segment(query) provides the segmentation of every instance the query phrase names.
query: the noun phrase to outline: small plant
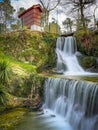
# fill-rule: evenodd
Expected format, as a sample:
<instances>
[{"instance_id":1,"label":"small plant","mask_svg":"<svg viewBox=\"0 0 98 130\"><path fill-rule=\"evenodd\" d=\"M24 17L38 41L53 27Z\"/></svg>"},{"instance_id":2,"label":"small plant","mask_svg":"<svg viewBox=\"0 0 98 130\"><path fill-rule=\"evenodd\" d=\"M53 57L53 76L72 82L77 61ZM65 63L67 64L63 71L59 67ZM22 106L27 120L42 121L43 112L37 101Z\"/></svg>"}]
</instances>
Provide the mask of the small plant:
<instances>
[{"instance_id":1,"label":"small plant","mask_svg":"<svg viewBox=\"0 0 98 130\"><path fill-rule=\"evenodd\" d=\"M0 84L0 105L4 105L4 107L7 103L8 99L8 95L7 91L4 86Z\"/></svg>"},{"instance_id":2,"label":"small plant","mask_svg":"<svg viewBox=\"0 0 98 130\"><path fill-rule=\"evenodd\" d=\"M12 74L12 71L9 63L8 60L4 59L5 60L0 60L0 80L1 84L6 85L7 85L7 84L11 78Z\"/></svg>"}]
</instances>

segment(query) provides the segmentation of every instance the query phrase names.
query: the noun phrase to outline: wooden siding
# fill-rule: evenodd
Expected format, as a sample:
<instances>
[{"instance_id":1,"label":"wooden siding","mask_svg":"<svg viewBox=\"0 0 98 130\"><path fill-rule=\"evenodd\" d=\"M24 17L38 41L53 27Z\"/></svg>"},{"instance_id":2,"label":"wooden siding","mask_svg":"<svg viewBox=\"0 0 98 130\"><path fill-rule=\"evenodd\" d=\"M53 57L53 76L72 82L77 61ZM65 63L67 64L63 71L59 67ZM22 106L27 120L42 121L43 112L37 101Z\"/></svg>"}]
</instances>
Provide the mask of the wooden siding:
<instances>
[{"instance_id":1,"label":"wooden siding","mask_svg":"<svg viewBox=\"0 0 98 130\"><path fill-rule=\"evenodd\" d=\"M32 10L27 11L29 12L23 13L25 14L20 17L22 18L24 22L24 26L28 26L26 27L30 29L32 25L35 25L40 26L41 13L42 13L39 8L32 8Z\"/></svg>"}]
</instances>

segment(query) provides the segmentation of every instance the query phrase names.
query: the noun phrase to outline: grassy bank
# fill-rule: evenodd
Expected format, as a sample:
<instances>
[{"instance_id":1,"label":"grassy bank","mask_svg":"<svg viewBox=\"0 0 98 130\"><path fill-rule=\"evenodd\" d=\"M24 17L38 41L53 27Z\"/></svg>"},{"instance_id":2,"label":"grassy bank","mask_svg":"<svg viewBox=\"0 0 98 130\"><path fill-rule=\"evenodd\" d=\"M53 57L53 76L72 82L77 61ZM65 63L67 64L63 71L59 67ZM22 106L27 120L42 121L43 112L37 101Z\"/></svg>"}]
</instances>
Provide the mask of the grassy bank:
<instances>
[{"instance_id":1,"label":"grassy bank","mask_svg":"<svg viewBox=\"0 0 98 130\"><path fill-rule=\"evenodd\" d=\"M8 111L5 113L0 115L0 130L15 130L15 128L20 121L23 117L23 116L27 111L27 110L22 108L19 108L15 109Z\"/></svg>"},{"instance_id":2,"label":"grassy bank","mask_svg":"<svg viewBox=\"0 0 98 130\"><path fill-rule=\"evenodd\" d=\"M53 34L45 33L35 32L28 30L22 30L20 31L14 32L6 34L0 35L0 50L5 54L13 57L19 61L26 63L29 63L36 66L38 71L40 71L48 66L54 66L55 62L55 51L56 41L57 35Z\"/></svg>"}]
</instances>

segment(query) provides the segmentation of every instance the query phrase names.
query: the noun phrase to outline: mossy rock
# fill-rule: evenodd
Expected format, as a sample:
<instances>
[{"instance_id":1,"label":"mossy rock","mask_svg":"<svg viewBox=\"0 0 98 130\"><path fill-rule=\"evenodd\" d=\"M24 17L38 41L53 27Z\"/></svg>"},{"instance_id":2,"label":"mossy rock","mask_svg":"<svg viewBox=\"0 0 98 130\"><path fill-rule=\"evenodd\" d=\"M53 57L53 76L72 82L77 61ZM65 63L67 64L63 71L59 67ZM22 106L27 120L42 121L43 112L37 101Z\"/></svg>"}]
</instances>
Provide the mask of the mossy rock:
<instances>
[{"instance_id":1,"label":"mossy rock","mask_svg":"<svg viewBox=\"0 0 98 130\"><path fill-rule=\"evenodd\" d=\"M16 108L18 109L14 109L10 111L8 111L5 113L1 115L0 116L0 130L15 130L16 125L20 122L23 117L24 114L26 113L27 109L21 108Z\"/></svg>"},{"instance_id":2,"label":"mossy rock","mask_svg":"<svg viewBox=\"0 0 98 130\"><path fill-rule=\"evenodd\" d=\"M85 69L90 68L94 66L96 66L97 63L96 58L91 56L92 57L84 57L82 61L82 65Z\"/></svg>"}]
</instances>

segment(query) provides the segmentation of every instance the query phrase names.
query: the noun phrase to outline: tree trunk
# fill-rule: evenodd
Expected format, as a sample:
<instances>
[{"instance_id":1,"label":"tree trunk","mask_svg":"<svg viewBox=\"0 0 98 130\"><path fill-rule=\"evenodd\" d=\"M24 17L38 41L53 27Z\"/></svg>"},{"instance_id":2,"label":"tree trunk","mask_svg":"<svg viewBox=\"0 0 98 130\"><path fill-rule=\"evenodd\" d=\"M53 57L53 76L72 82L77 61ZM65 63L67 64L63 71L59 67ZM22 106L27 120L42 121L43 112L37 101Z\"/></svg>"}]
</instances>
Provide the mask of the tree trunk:
<instances>
[{"instance_id":1,"label":"tree trunk","mask_svg":"<svg viewBox=\"0 0 98 130\"><path fill-rule=\"evenodd\" d=\"M85 27L85 20L83 10L84 12L84 5L82 0L81 0L80 7L81 19L82 25L84 29Z\"/></svg>"},{"instance_id":2,"label":"tree trunk","mask_svg":"<svg viewBox=\"0 0 98 130\"><path fill-rule=\"evenodd\" d=\"M72 32L72 25L70 23L70 32Z\"/></svg>"}]
</instances>

